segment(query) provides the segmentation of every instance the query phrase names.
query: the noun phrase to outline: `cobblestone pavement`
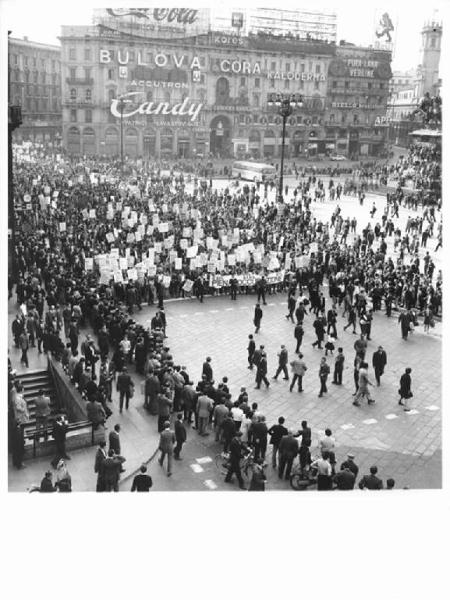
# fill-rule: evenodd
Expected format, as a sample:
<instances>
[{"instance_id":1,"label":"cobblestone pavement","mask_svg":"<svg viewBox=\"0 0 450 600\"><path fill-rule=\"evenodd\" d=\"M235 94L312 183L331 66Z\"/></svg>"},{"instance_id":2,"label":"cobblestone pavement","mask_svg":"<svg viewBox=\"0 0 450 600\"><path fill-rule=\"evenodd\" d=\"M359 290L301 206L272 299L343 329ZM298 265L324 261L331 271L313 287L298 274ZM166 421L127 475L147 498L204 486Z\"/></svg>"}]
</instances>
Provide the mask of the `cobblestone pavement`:
<instances>
[{"instance_id":1,"label":"cobblestone pavement","mask_svg":"<svg viewBox=\"0 0 450 600\"><path fill-rule=\"evenodd\" d=\"M314 431L312 454L316 451L319 432L330 426L337 440L337 461L344 460L347 452L352 451L362 474L367 473L370 466L375 463L383 480L393 476L397 488L439 488L441 484L441 324L437 323L431 334L425 334L420 326L406 341L402 340L395 312L391 318L376 312L367 353L369 360L380 343L386 349L388 364L380 386L373 388L374 405L352 406L354 341L356 336L342 329L344 319L338 319L338 345L343 346L346 359L342 386L332 385L329 377L328 393L319 399L318 365L323 352L310 346L314 338L312 315L305 318L302 351L309 369L304 379L304 393L289 392L289 382L271 380L270 389L254 390L254 373L247 369L247 336L254 331L252 324L255 296L240 295L234 303L227 297L205 298L203 305L195 300L166 301L168 343L176 363L186 365L195 383L200 379L202 364L206 356L211 355L215 381L227 375L231 393L235 398L242 386L247 388L251 402L257 401L270 427L283 414L288 426L298 427L305 418ZM220 449L212 436L200 438L195 431L190 431L182 453L184 460L174 464L174 476L168 479L155 460L149 467L155 490L236 490L238 485L226 485L211 459ZM119 416L115 394L113 404L114 414L108 422L110 429L116 421L122 424L122 444L128 475L152 454L157 445L156 419L143 410L139 384L130 410ZM257 344L264 344L267 353L270 377L275 373L279 345L286 344L291 361L294 355L293 325L286 318L286 294L268 295L260 333L255 336ZM95 448L86 448L72 453L70 467L76 491L96 489L93 468ZM49 463L48 458L28 461L28 468L22 471L9 470L9 490L22 491L40 480ZM359 230L367 223L373 199L379 207L380 218L385 199L369 195L362 209L354 198L344 198L340 203L344 217L348 214L357 216ZM408 414L399 406L397 391L400 377L407 365L412 368L412 410ZM288 482L280 480L269 465L267 490L290 490ZM331 202L312 206L319 219L328 219L334 207ZM153 306L134 314L136 321L148 324L155 311ZM45 357L30 350L30 368L45 368ZM20 370L19 351L9 345L12 362ZM14 305L10 301L9 316L11 321L14 315ZM441 252L433 257L439 270ZM400 221L407 219L407 211L401 209ZM369 369L370 378L374 382L373 369ZM122 489L128 489L129 482L124 482ZM328 361L332 366L333 356Z\"/></svg>"}]
</instances>

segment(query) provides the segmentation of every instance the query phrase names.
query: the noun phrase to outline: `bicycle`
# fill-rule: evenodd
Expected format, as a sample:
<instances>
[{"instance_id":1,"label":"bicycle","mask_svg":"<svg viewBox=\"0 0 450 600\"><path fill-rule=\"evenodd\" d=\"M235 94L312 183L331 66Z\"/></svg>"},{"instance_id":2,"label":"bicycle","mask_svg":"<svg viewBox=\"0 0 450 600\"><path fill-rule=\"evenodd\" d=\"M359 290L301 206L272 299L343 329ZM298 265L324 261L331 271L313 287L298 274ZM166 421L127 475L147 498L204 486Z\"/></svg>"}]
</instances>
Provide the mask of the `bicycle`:
<instances>
[{"instance_id":1,"label":"bicycle","mask_svg":"<svg viewBox=\"0 0 450 600\"><path fill-rule=\"evenodd\" d=\"M242 475L246 480L250 479L252 472L252 467L254 463L254 452L251 448L240 460L240 468ZM230 454L225 452L221 452L215 456L214 461L215 465L219 471L222 475L226 476L230 466Z\"/></svg>"}]
</instances>

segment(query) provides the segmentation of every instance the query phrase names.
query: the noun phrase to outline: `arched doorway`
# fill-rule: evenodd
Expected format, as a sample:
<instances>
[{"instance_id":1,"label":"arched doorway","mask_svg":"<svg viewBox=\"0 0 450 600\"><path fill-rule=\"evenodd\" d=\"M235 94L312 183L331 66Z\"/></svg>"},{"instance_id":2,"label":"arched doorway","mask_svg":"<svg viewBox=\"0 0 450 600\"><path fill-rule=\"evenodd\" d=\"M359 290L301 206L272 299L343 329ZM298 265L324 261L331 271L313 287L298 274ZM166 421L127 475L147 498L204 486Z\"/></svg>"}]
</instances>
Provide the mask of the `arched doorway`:
<instances>
[{"instance_id":1,"label":"arched doorway","mask_svg":"<svg viewBox=\"0 0 450 600\"><path fill-rule=\"evenodd\" d=\"M225 116L217 116L210 122L210 152L211 152L220 156L225 156L229 152L231 133L231 123L229 118Z\"/></svg>"},{"instance_id":2,"label":"arched doorway","mask_svg":"<svg viewBox=\"0 0 450 600\"><path fill-rule=\"evenodd\" d=\"M143 148L144 156L148 157L149 156L156 156L156 131L150 128L144 129L143 142Z\"/></svg>"},{"instance_id":3,"label":"arched doorway","mask_svg":"<svg viewBox=\"0 0 450 600\"><path fill-rule=\"evenodd\" d=\"M94 129L90 127L86 127L83 131L82 144L83 148L82 149L82 153L86 155L94 155L96 152L96 146L95 133Z\"/></svg>"},{"instance_id":4,"label":"arched doorway","mask_svg":"<svg viewBox=\"0 0 450 600\"><path fill-rule=\"evenodd\" d=\"M108 127L105 132L105 153L111 156L119 154L119 136L117 128L113 127Z\"/></svg>"},{"instance_id":5,"label":"arched doorway","mask_svg":"<svg viewBox=\"0 0 450 600\"><path fill-rule=\"evenodd\" d=\"M137 129L132 127L128 127L125 132L124 139L124 154L131 157L136 157L138 153L138 133Z\"/></svg>"},{"instance_id":6,"label":"arched doorway","mask_svg":"<svg viewBox=\"0 0 450 600\"><path fill-rule=\"evenodd\" d=\"M67 150L69 154L81 154L81 140L80 131L78 127L69 127L67 135Z\"/></svg>"}]
</instances>

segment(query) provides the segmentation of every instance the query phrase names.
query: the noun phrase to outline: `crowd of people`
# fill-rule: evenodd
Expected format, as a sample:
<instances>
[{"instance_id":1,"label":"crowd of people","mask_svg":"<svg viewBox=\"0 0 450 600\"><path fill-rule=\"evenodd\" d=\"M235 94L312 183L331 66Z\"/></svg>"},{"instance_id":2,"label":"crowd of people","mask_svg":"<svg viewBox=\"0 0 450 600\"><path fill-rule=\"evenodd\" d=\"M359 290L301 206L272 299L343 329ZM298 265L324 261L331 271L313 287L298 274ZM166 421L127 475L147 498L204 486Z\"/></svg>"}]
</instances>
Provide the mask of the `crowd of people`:
<instances>
[{"instance_id":1,"label":"crowd of people","mask_svg":"<svg viewBox=\"0 0 450 600\"><path fill-rule=\"evenodd\" d=\"M16 152L14 171L16 218L13 274L9 277L9 296L16 295L18 311L12 325L13 343L22 350L21 362L27 368L29 346L51 354L61 361L71 381L86 398L87 415L97 428L111 416L113 384L119 394L119 411L127 410L135 387L127 370L132 362L143 381L144 406L158 418L158 431L163 435L169 423L168 456L172 456L178 437L169 429L172 412L190 425L193 416L200 436L212 425L225 450L236 457L243 440L235 440L237 431L254 446L256 458L264 461L264 453L257 450L255 431L267 429L264 417L245 400L245 391L233 402L226 380L216 384L205 362L202 379L196 384L166 344L165 299L194 294L202 303L206 294L238 295L255 293L264 307L268 294L286 292L290 319L296 318L295 333L299 362L305 315L313 311L317 346L333 354L339 307L355 334L357 321L362 334L355 344L355 405L367 394L365 352L374 312L384 309L388 318L397 309L404 340L422 316L426 332L442 310L442 279L428 250L422 259L419 250L432 237L441 245L440 199L433 184L436 168L420 166L438 160L438 155L413 149L393 167L362 168L351 182L298 172L294 186L285 188L286 203L280 204L267 200L272 184L230 182L222 191L203 181L196 174L168 173L144 163L128 165L125 176L117 165L94 159L81 162L58 155L41 155L33 161L26 160L26 152ZM363 205L366 192L394 169L402 173L406 163L420 170L421 211L400 186L388 196L379 219L374 202L367 225L357 234L357 219L343 218L338 200L353 192ZM112 448L96 464L99 491L118 489L122 456ZM256 365L256 384L268 383L265 352L254 348L249 354L249 369ZM159 307L148 329L133 320L134 312L154 303ZM330 222L322 222L314 216L314 203L329 200L336 205ZM20 419L17 382L11 377L10 405L13 425ZM325 394L328 362L323 356L319 370L320 396ZM400 205L414 211L404 231L398 223ZM104 484L102 461L110 459L115 475ZM88 334L80 344L81 330L90 325L97 340ZM282 359L276 374L287 373L287 363ZM302 367L290 364L300 383ZM335 370L333 383L340 384L339 365ZM388 243L393 240L396 257L388 252ZM328 284L328 300L324 293L324 279ZM340 347L335 358L343 355Z\"/></svg>"}]
</instances>

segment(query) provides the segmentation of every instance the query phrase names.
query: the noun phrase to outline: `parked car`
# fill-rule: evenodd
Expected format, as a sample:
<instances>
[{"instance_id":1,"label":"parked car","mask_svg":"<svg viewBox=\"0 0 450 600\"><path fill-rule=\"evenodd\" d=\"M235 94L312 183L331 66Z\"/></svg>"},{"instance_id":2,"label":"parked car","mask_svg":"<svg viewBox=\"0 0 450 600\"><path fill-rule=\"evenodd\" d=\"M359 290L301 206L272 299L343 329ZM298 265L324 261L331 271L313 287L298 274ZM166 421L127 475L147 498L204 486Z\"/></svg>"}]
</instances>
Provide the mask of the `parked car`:
<instances>
[{"instance_id":1,"label":"parked car","mask_svg":"<svg viewBox=\"0 0 450 600\"><path fill-rule=\"evenodd\" d=\"M347 160L347 159L344 155L336 154L337 155L332 155L330 156L330 160L335 161L340 161Z\"/></svg>"}]
</instances>

